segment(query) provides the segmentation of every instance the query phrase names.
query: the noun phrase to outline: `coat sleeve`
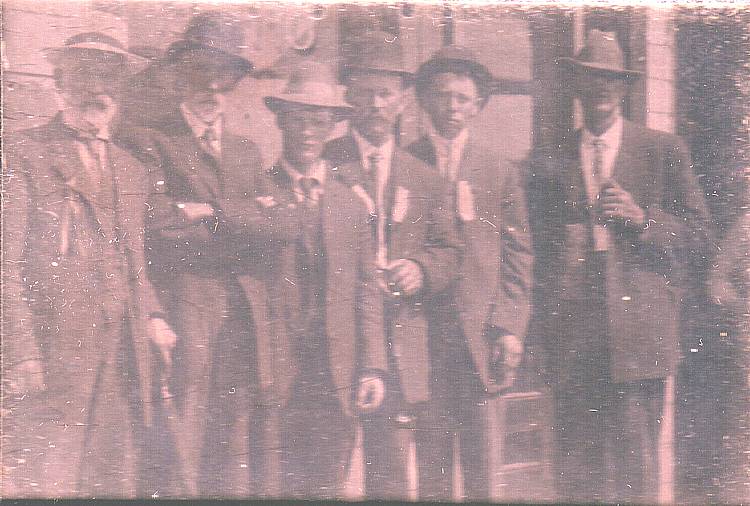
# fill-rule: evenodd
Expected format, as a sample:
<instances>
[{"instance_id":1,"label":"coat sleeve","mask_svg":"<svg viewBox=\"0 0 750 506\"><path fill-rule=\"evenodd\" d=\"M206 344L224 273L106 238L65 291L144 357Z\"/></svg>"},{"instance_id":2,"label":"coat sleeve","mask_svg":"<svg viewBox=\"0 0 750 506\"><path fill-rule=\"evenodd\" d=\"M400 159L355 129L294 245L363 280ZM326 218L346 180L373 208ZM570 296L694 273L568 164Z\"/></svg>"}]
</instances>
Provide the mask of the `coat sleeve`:
<instances>
[{"instance_id":1,"label":"coat sleeve","mask_svg":"<svg viewBox=\"0 0 750 506\"><path fill-rule=\"evenodd\" d=\"M7 143L3 161L2 224L2 247L3 251L2 270L2 300L3 316L2 357L4 363L8 368L25 361L41 359L41 354L33 329L32 311L29 302L29 288L24 277L26 239L29 225L29 213L32 208L31 195L29 184L20 155Z\"/></svg>"},{"instance_id":2,"label":"coat sleeve","mask_svg":"<svg viewBox=\"0 0 750 506\"><path fill-rule=\"evenodd\" d=\"M449 203L449 195L448 186L441 181L436 180L428 195L432 203L426 226L426 236L423 251L410 258L420 264L425 276L424 286L426 294L433 295L442 292L447 288L456 275L458 269L462 247L454 222L454 214Z\"/></svg>"},{"instance_id":3,"label":"coat sleeve","mask_svg":"<svg viewBox=\"0 0 750 506\"><path fill-rule=\"evenodd\" d=\"M272 197L278 199L278 193L275 189L271 178L262 167L260 155L254 146L248 150L247 164L248 174L234 174L228 180L226 197L222 202L219 210L220 224L229 235L240 241L240 245L262 250L268 246L295 240L298 230L298 209L294 206L278 205L266 208L259 203L257 199Z\"/></svg>"},{"instance_id":4,"label":"coat sleeve","mask_svg":"<svg viewBox=\"0 0 750 506\"><path fill-rule=\"evenodd\" d=\"M662 187L664 191L660 202L645 209L647 224L639 238L640 244L651 250L657 257L669 260L670 265L681 270L691 262L707 254L709 243L709 217L702 191L693 172L693 168L689 149L680 138L669 135L661 135L659 139L660 146L654 151L661 153L659 160L663 167L654 168L663 175Z\"/></svg>"},{"instance_id":5,"label":"coat sleeve","mask_svg":"<svg viewBox=\"0 0 750 506\"><path fill-rule=\"evenodd\" d=\"M374 254L375 248L370 226L366 222L367 211L363 210L363 217L360 225L355 229L358 236L359 254L359 271L360 281L359 285L357 309L361 326L360 331L363 349L361 355L363 359L363 366L367 369L384 372L388 370L387 356L383 314L384 306L383 293L376 281L376 271Z\"/></svg>"},{"instance_id":6,"label":"coat sleeve","mask_svg":"<svg viewBox=\"0 0 750 506\"><path fill-rule=\"evenodd\" d=\"M718 253L717 264L711 271L708 285L712 298L733 314L738 316L750 312L750 275L748 270L750 266L750 254L747 250L749 242L748 235L750 231L748 221L741 218L730 230L724 241L724 248Z\"/></svg>"},{"instance_id":7,"label":"coat sleeve","mask_svg":"<svg viewBox=\"0 0 750 506\"><path fill-rule=\"evenodd\" d=\"M493 313L490 321L491 325L508 333L522 338L526 334L530 313L530 302L532 279L532 268L533 260L524 187L520 181L518 167L513 166L499 173L507 175L501 183L501 230L499 234L501 257L498 261L498 292L495 299Z\"/></svg>"}]
</instances>

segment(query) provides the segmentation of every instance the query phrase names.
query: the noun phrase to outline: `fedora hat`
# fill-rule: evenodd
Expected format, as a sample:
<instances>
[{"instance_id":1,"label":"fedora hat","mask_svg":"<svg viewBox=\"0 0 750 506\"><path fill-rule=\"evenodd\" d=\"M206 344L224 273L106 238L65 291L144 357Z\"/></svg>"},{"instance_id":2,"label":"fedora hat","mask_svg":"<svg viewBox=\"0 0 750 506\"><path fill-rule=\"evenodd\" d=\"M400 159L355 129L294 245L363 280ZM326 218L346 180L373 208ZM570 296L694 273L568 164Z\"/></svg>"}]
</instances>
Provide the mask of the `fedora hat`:
<instances>
[{"instance_id":1,"label":"fedora hat","mask_svg":"<svg viewBox=\"0 0 750 506\"><path fill-rule=\"evenodd\" d=\"M115 38L99 32L85 32L73 36L67 39L61 47L50 47L43 50L47 60L54 66L59 66L68 59L74 59L80 62L99 62L110 63L114 65L121 65L127 63L147 63L147 60L130 52Z\"/></svg>"},{"instance_id":2,"label":"fedora hat","mask_svg":"<svg viewBox=\"0 0 750 506\"><path fill-rule=\"evenodd\" d=\"M569 64L574 68L588 69L609 74L624 80L634 80L641 76L643 72L627 69L624 65L624 55L614 33L593 29L588 34L586 43L575 58L566 57L558 58L561 63Z\"/></svg>"},{"instance_id":3,"label":"fedora hat","mask_svg":"<svg viewBox=\"0 0 750 506\"><path fill-rule=\"evenodd\" d=\"M449 45L443 47L432 55L429 60L422 64L416 73L415 80L417 95L421 95L435 75L444 72L452 72L467 73L473 79L484 102L489 98L495 82L495 78L485 65L481 62L475 53L467 48L455 45Z\"/></svg>"},{"instance_id":4,"label":"fedora hat","mask_svg":"<svg viewBox=\"0 0 750 506\"><path fill-rule=\"evenodd\" d=\"M245 47L243 30L233 19L216 12L206 12L194 16L189 23L183 35L182 39L170 45L166 52L164 59L168 64L186 64L198 61L206 61L211 64L228 66L243 76L249 74L253 68L253 64L241 54Z\"/></svg>"},{"instance_id":5,"label":"fedora hat","mask_svg":"<svg viewBox=\"0 0 750 506\"><path fill-rule=\"evenodd\" d=\"M411 80L414 74L405 68L402 47L398 36L382 31L368 31L363 35L354 39L347 45L341 74L342 81L345 82L352 71L356 70L368 72L381 72L395 74Z\"/></svg>"},{"instance_id":6,"label":"fedora hat","mask_svg":"<svg viewBox=\"0 0 750 506\"><path fill-rule=\"evenodd\" d=\"M272 112L277 113L295 105L310 106L331 110L336 116L337 122L345 119L351 108L344 99L344 88L335 82L332 70L325 64L309 62L292 70L286 85L284 89L277 93L264 97L265 104Z\"/></svg>"}]
</instances>

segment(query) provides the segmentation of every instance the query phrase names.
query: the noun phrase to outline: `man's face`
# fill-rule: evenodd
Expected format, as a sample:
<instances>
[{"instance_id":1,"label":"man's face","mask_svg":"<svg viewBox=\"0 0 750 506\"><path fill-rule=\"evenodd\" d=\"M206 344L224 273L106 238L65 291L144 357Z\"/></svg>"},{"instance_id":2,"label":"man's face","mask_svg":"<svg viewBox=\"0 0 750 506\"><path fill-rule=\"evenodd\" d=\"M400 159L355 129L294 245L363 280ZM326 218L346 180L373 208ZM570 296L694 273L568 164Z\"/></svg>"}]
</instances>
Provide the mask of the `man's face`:
<instances>
[{"instance_id":1,"label":"man's face","mask_svg":"<svg viewBox=\"0 0 750 506\"><path fill-rule=\"evenodd\" d=\"M66 117L76 123L78 127L93 135L108 130L116 118L119 112L119 98L122 75L122 68L116 65L101 63L94 61L84 62L80 60L65 62L58 68L57 91L61 98Z\"/></svg>"},{"instance_id":2,"label":"man's face","mask_svg":"<svg viewBox=\"0 0 750 506\"><path fill-rule=\"evenodd\" d=\"M233 90L239 81L238 76L227 69L213 67L209 65L194 65L188 67L185 72L185 90L183 102L192 113L205 123L212 123L223 113L226 100L225 95Z\"/></svg>"},{"instance_id":3,"label":"man's face","mask_svg":"<svg viewBox=\"0 0 750 506\"><path fill-rule=\"evenodd\" d=\"M471 77L464 75L447 72L436 74L425 92L427 96L423 97L423 106L430 117L434 127L440 135L448 139L454 139L480 111L481 103L476 84Z\"/></svg>"},{"instance_id":4,"label":"man's face","mask_svg":"<svg viewBox=\"0 0 750 506\"><path fill-rule=\"evenodd\" d=\"M393 133L397 117L403 111L404 103L401 77L391 73L384 73L356 72L349 76L347 90L347 100L354 109L351 121L355 129L370 142L376 145L382 145Z\"/></svg>"},{"instance_id":5,"label":"man's face","mask_svg":"<svg viewBox=\"0 0 750 506\"><path fill-rule=\"evenodd\" d=\"M300 105L291 107L278 113L277 122L282 134L284 155L290 162L302 167L307 167L319 160L323 151L326 142L335 127L334 115L330 110L318 107Z\"/></svg>"},{"instance_id":6,"label":"man's face","mask_svg":"<svg viewBox=\"0 0 750 506\"><path fill-rule=\"evenodd\" d=\"M618 109L626 93L626 85L624 81L611 74L583 69L578 69L575 73L577 95L581 103L588 124L601 124L606 122Z\"/></svg>"}]
</instances>

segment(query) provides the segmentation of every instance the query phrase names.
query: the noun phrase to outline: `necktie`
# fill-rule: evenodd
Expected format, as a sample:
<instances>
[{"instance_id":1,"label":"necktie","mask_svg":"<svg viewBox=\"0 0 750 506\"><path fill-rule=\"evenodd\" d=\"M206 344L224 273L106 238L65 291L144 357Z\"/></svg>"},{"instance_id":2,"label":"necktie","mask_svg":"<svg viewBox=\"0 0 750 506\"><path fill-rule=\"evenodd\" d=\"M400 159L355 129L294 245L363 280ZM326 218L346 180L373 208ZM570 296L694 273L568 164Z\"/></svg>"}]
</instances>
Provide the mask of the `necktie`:
<instances>
[{"instance_id":1,"label":"necktie","mask_svg":"<svg viewBox=\"0 0 750 506\"><path fill-rule=\"evenodd\" d=\"M380 172L383 159L379 152L374 152L368 158L370 166L370 177L373 184L370 188L374 187L376 199L377 226L376 231L377 254L376 261L378 266L384 268L387 264L387 252L385 238L386 215L385 208L385 185L380 182L381 176Z\"/></svg>"},{"instance_id":2,"label":"necktie","mask_svg":"<svg viewBox=\"0 0 750 506\"><path fill-rule=\"evenodd\" d=\"M597 138L592 141L594 152L594 156L592 170L592 179L594 187L594 193L596 197L595 207L596 211L592 217L594 250L598 251L607 251L607 233L605 227L598 223L599 213L601 208L599 200L601 187L603 182L603 159L604 143L601 139Z\"/></svg>"},{"instance_id":3,"label":"necktie","mask_svg":"<svg viewBox=\"0 0 750 506\"><path fill-rule=\"evenodd\" d=\"M204 150L209 154L215 158L218 158L220 154L219 149L217 145L219 139L215 128L213 124L209 124L206 128L200 138L201 143Z\"/></svg>"},{"instance_id":4,"label":"necktie","mask_svg":"<svg viewBox=\"0 0 750 506\"><path fill-rule=\"evenodd\" d=\"M314 207L317 205L320 183L318 179L313 177L302 177L299 181L300 188L302 189L305 199L305 204L310 207Z\"/></svg>"}]
</instances>

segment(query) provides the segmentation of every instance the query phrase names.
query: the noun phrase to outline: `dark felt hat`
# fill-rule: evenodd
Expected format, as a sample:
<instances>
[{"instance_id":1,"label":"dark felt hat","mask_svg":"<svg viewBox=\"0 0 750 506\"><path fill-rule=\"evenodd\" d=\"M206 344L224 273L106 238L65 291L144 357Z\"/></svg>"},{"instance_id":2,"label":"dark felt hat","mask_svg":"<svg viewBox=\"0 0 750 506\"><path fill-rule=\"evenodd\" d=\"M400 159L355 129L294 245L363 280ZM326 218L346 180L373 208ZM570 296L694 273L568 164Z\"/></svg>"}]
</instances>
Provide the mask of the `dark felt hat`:
<instances>
[{"instance_id":1,"label":"dark felt hat","mask_svg":"<svg viewBox=\"0 0 750 506\"><path fill-rule=\"evenodd\" d=\"M402 47L398 36L390 33L379 31L368 31L363 35L351 41L350 45L347 49L342 67L341 77L344 83L352 71L379 72L395 74L408 79L412 78L414 74L405 67Z\"/></svg>"},{"instance_id":2,"label":"dark felt hat","mask_svg":"<svg viewBox=\"0 0 750 506\"><path fill-rule=\"evenodd\" d=\"M486 101L490 94L496 81L492 74L473 51L465 47L454 45L449 45L443 47L431 56L429 60L422 64L416 74L415 79L416 88L418 95L422 93L435 75L444 72L456 72L469 74L476 84L481 97Z\"/></svg>"},{"instance_id":3,"label":"dark felt hat","mask_svg":"<svg viewBox=\"0 0 750 506\"><path fill-rule=\"evenodd\" d=\"M182 39L169 46L164 59L169 64L187 64L199 61L205 61L217 65L230 67L240 75L247 75L253 70L253 64L246 58L242 54L245 47L243 30L238 24L236 20L217 12L205 12L193 17L188 25Z\"/></svg>"},{"instance_id":4,"label":"dark felt hat","mask_svg":"<svg viewBox=\"0 0 750 506\"><path fill-rule=\"evenodd\" d=\"M585 45L575 58L565 57L559 58L559 62L570 65L574 68L585 69L605 73L624 80L634 80L641 76L642 72L625 68L623 52L614 33L594 29L589 32Z\"/></svg>"}]
</instances>

